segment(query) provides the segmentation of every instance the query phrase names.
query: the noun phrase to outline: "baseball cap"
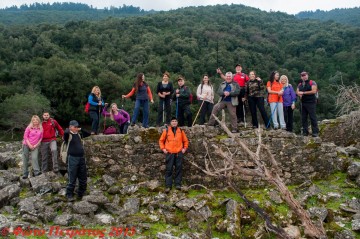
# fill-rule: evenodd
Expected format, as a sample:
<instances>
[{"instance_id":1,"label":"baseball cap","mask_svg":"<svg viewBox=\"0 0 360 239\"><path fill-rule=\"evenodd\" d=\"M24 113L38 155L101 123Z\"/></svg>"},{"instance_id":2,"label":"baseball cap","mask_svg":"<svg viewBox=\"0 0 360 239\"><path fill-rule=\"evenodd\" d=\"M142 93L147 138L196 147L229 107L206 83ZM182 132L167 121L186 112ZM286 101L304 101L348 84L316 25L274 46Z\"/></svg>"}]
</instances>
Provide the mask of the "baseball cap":
<instances>
[{"instance_id":1,"label":"baseball cap","mask_svg":"<svg viewBox=\"0 0 360 239\"><path fill-rule=\"evenodd\" d=\"M79 123L75 120L71 120L69 124L69 126L71 126L78 127L79 125Z\"/></svg>"}]
</instances>

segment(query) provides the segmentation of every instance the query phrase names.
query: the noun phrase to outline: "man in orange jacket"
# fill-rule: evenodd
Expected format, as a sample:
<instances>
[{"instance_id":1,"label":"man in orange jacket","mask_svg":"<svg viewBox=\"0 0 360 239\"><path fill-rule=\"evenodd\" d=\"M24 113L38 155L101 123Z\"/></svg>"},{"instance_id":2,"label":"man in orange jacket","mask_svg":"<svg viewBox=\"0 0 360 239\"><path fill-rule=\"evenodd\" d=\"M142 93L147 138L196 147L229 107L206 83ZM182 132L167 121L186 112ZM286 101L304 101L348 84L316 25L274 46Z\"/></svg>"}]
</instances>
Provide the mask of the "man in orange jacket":
<instances>
[{"instance_id":1,"label":"man in orange jacket","mask_svg":"<svg viewBox=\"0 0 360 239\"><path fill-rule=\"evenodd\" d=\"M172 185L172 178L173 168L175 165L175 186L177 190L181 190L182 172L182 167L183 155L188 148L189 142L186 135L184 131L177 127L178 126L178 122L177 118L173 117L168 128L163 131L161 136L159 140L160 149L163 151L166 156L166 166L165 181L166 187L165 191L166 193L170 192Z\"/></svg>"}]
</instances>

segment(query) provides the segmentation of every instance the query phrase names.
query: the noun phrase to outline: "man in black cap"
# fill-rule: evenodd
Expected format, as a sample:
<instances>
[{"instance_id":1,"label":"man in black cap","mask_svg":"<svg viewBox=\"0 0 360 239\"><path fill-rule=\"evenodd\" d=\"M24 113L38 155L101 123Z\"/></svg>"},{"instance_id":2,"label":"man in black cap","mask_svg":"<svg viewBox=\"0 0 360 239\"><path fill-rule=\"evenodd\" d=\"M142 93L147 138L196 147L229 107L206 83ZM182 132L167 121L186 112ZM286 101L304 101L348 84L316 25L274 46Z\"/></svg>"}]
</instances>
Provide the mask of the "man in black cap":
<instances>
[{"instance_id":1,"label":"man in black cap","mask_svg":"<svg viewBox=\"0 0 360 239\"><path fill-rule=\"evenodd\" d=\"M296 93L300 97L301 103L301 114L303 135L306 136L309 134L308 129L308 114L311 122L312 132L312 137L318 137L319 131L316 115L317 93L317 85L314 80L309 80L309 76L307 72L303 71L300 75L301 77L301 81L298 86Z\"/></svg>"},{"instance_id":2,"label":"man in black cap","mask_svg":"<svg viewBox=\"0 0 360 239\"><path fill-rule=\"evenodd\" d=\"M79 182L79 186L77 195L80 200L86 192L87 184L87 173L86 162L84 156L84 149L82 141L82 137L86 137L91 135L89 133L84 131L79 127L79 123L75 120L71 120L69 124L69 128L66 129L64 133L64 140L68 145L68 156L67 160L68 178L68 184L66 190L66 196L69 201L74 201L74 191L77 178Z\"/></svg>"}]
</instances>

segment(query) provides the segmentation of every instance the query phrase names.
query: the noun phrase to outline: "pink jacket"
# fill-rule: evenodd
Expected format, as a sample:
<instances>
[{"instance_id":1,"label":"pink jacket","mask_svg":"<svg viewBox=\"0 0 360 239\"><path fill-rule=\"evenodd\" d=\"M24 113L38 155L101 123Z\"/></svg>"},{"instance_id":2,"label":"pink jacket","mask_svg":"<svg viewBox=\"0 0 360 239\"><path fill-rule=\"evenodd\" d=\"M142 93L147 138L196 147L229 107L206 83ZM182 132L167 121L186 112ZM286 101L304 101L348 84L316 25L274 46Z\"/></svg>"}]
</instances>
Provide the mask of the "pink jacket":
<instances>
[{"instance_id":1,"label":"pink jacket","mask_svg":"<svg viewBox=\"0 0 360 239\"><path fill-rule=\"evenodd\" d=\"M39 128L33 128L27 127L25 131L24 136L23 144L26 145L27 145L27 140L29 141L31 145L35 145L40 141L42 140L43 136L43 131Z\"/></svg>"}]
</instances>

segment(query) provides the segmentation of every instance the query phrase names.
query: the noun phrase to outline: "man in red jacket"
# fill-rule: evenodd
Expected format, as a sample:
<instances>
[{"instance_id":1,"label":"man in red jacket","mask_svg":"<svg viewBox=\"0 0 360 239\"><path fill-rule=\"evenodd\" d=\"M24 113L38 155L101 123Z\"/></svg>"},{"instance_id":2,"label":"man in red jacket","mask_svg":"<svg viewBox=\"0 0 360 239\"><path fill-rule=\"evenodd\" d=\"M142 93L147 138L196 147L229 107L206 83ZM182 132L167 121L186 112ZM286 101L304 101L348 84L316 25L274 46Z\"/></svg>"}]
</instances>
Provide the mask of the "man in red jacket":
<instances>
[{"instance_id":1,"label":"man in red jacket","mask_svg":"<svg viewBox=\"0 0 360 239\"><path fill-rule=\"evenodd\" d=\"M49 171L48 168L48 164L49 150L50 148L52 158L53 166L53 172L57 174L59 174L58 156L57 150L57 146L56 137L58 133L62 138L64 134L64 132L62 128L55 119L51 118L49 112L44 112L43 115L43 120L42 124L43 130L43 137L40 148L42 157L42 173Z\"/></svg>"}]
</instances>

